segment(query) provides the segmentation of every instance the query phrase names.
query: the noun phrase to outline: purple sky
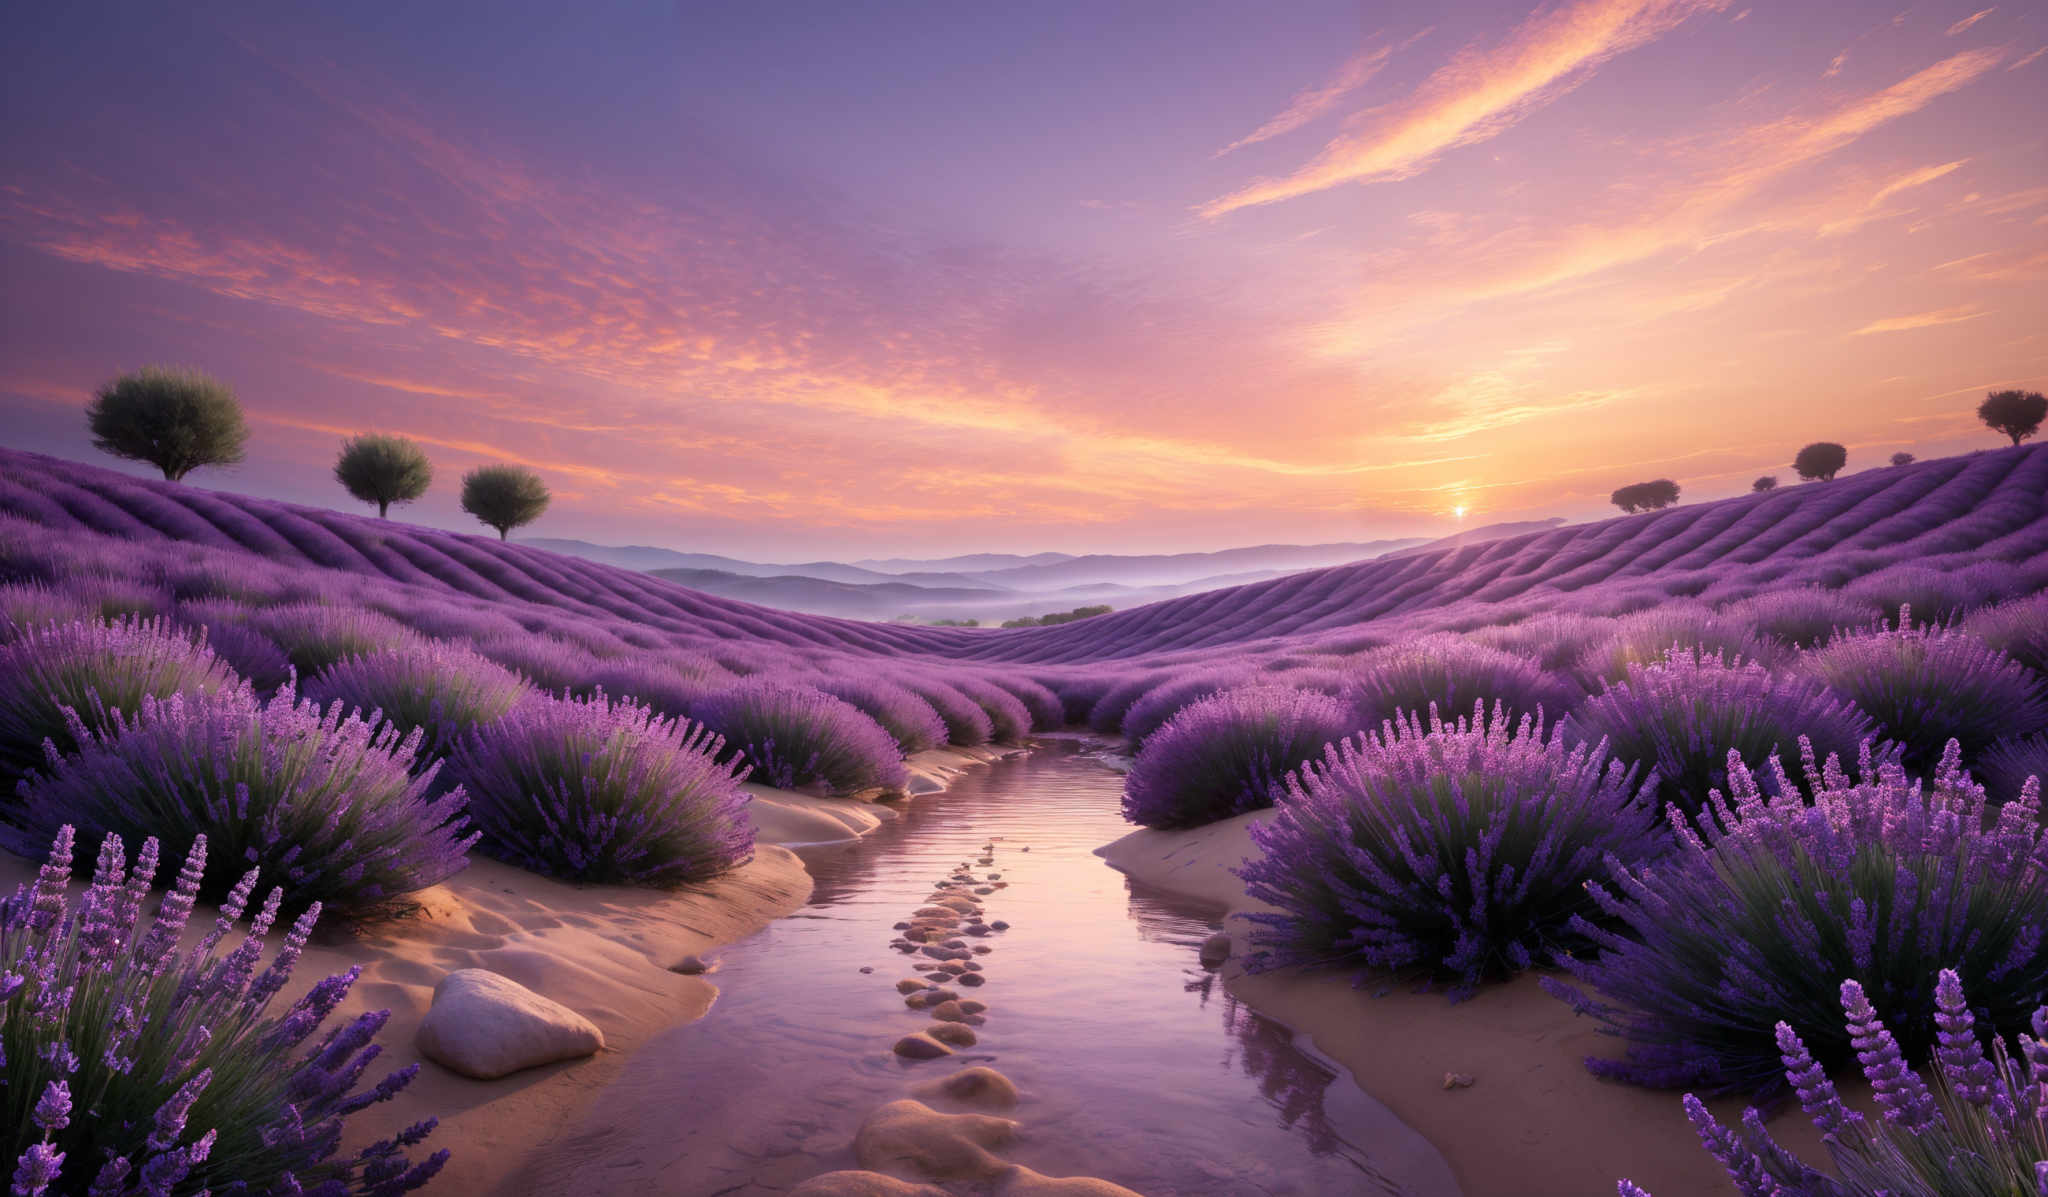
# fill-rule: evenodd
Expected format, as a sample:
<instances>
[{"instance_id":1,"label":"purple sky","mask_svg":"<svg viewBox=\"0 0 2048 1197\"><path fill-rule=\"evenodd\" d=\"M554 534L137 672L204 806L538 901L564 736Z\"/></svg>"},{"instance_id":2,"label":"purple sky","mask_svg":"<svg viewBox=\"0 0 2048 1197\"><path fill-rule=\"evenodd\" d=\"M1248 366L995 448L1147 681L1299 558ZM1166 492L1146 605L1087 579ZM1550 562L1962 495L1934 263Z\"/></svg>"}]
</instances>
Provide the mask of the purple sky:
<instances>
[{"instance_id":1,"label":"purple sky","mask_svg":"<svg viewBox=\"0 0 2048 1197\"><path fill-rule=\"evenodd\" d=\"M534 532L785 559L980 550L1159 551L1439 532L1493 520L1599 514L1615 485L1670 475L1695 499L1739 492L1814 438L1848 444L1852 469L1995 444L1971 414L1986 388L2048 384L2048 13L2037 4L1582 0L1552 4L522 5L48 6L12 15L0 76L0 409L8 445L91 459L80 410L98 383L144 363L193 364L233 383L253 417L250 461L195 483L346 506L327 470L339 438L363 430L405 432L429 446L441 481L401 518L458 527L457 477L482 460L521 460L549 477L558 502Z\"/></svg>"}]
</instances>

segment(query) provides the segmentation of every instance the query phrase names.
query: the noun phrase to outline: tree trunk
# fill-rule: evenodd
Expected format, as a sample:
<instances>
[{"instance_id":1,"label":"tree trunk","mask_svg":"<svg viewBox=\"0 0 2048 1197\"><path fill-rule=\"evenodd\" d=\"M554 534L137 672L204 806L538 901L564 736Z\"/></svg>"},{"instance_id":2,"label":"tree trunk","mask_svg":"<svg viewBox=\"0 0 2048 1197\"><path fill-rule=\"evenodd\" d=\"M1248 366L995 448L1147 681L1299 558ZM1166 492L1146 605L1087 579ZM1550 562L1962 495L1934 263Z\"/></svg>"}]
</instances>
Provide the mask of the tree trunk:
<instances>
[{"instance_id":1,"label":"tree trunk","mask_svg":"<svg viewBox=\"0 0 2048 1197\"><path fill-rule=\"evenodd\" d=\"M502 527L498 530L500 531L501 541L508 541L509 527Z\"/></svg>"},{"instance_id":2,"label":"tree trunk","mask_svg":"<svg viewBox=\"0 0 2048 1197\"><path fill-rule=\"evenodd\" d=\"M389 500L379 499L379 518L383 520L387 516Z\"/></svg>"}]
</instances>

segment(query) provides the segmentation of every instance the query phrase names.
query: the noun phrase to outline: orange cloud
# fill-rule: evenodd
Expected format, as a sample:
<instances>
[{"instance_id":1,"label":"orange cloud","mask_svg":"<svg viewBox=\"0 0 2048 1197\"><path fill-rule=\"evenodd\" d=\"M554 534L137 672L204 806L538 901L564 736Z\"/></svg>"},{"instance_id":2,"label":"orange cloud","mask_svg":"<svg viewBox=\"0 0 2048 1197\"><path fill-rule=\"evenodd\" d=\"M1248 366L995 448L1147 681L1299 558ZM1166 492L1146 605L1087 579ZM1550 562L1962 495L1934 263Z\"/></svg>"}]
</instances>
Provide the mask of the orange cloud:
<instances>
[{"instance_id":1,"label":"orange cloud","mask_svg":"<svg viewBox=\"0 0 2048 1197\"><path fill-rule=\"evenodd\" d=\"M1493 138L1531 111L1578 85L1602 62L1652 40L1698 13L1723 9L1727 0L1582 0L1577 4L1532 15L1500 46L1488 52L1465 51L1434 73L1418 92L1383 120L1330 142L1316 159L1284 179L1263 179L1197 208L1199 215L1212 219L1243 208L1274 203L1345 184L1407 178L1421 171L1443 151Z\"/></svg>"},{"instance_id":2,"label":"orange cloud","mask_svg":"<svg viewBox=\"0 0 2048 1197\"><path fill-rule=\"evenodd\" d=\"M1214 155L1219 158L1241 148L1269 140L1300 128L1333 109L1343 98L1366 83L1383 68L1391 54L1391 48L1382 46L1359 53L1346 62L1328 83L1298 93L1284 110L1250 134L1224 147Z\"/></svg>"},{"instance_id":3,"label":"orange cloud","mask_svg":"<svg viewBox=\"0 0 2048 1197\"><path fill-rule=\"evenodd\" d=\"M1946 35L1952 37L1962 34L1997 11L1995 6L1978 11L1967 17L1957 21L1947 28Z\"/></svg>"},{"instance_id":4,"label":"orange cloud","mask_svg":"<svg viewBox=\"0 0 2048 1197\"><path fill-rule=\"evenodd\" d=\"M1852 335L1859 336L1890 332L1908 331L1965 322L1992 314L1973 303L1931 311L1877 320L1856 330Z\"/></svg>"}]
</instances>

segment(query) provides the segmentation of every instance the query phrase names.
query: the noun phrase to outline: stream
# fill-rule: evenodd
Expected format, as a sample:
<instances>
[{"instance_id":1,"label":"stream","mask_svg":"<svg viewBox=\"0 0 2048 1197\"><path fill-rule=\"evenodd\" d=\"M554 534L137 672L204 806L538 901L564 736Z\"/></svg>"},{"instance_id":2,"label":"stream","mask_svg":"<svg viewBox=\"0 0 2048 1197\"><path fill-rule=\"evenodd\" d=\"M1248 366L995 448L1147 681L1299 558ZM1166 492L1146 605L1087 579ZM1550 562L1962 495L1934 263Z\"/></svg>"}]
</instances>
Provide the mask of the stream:
<instances>
[{"instance_id":1,"label":"stream","mask_svg":"<svg viewBox=\"0 0 2048 1197\"><path fill-rule=\"evenodd\" d=\"M809 906L716 954L720 996L707 1016L659 1035L638 1051L578 1124L542 1153L531 1191L709 1197L783 1193L817 1173L855 1166L849 1144L866 1114L918 1085L974 1063L997 1068L1021 1090L1017 1138L996 1153L1049 1176L1100 1176L1151 1197L1230 1195L1456 1194L1447 1168L1431 1146L1284 1028L1240 1005L1198 960L1199 943L1220 926L1219 911L1135 884L1092 853L1129 830L1118 812L1121 779L1085 741L1048 737L1027 752L964 773L947 792L918 798L878 831L856 842L802 851L816 884ZM890 947L900 924L963 862L1008 884L982 897L986 918L1010 929L975 940L986 985L961 992L988 1005L977 1044L941 1060L905 1061L889 1050L898 1037L932 1025L895 990L916 960ZM974 865L991 842L993 864Z\"/></svg>"}]
</instances>

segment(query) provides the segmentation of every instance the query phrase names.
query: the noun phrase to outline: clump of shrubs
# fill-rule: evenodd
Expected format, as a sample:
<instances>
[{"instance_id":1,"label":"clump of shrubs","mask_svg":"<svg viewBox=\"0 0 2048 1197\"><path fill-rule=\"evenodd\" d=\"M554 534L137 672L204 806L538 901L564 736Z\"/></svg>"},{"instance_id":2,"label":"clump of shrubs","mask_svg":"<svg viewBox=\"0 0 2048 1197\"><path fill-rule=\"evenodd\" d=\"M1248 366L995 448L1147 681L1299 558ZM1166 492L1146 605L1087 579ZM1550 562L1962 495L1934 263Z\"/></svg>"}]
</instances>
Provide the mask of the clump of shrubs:
<instances>
[{"instance_id":1,"label":"clump of shrubs","mask_svg":"<svg viewBox=\"0 0 2048 1197\"><path fill-rule=\"evenodd\" d=\"M1971 759L1997 741L2030 735L2048 727L2048 701L2043 700L2041 680L1998 651L1962 631L1912 623L1910 608L1902 608L1897 627L1880 626L1839 635L1804 657L1803 669L1873 717L1885 734L1901 745L1906 768L1917 771L1930 767L1951 738L1959 741L1966 759Z\"/></svg>"},{"instance_id":2,"label":"clump of shrubs","mask_svg":"<svg viewBox=\"0 0 2048 1197\"><path fill-rule=\"evenodd\" d=\"M2048 679L2048 594L2038 594L2028 598L2016 600L1976 610L1963 622L1963 630L2041 676Z\"/></svg>"},{"instance_id":3,"label":"clump of shrubs","mask_svg":"<svg viewBox=\"0 0 2048 1197\"><path fill-rule=\"evenodd\" d=\"M1476 643L1529 658L1546 670L1567 670L1573 668L1589 649L1612 636L1615 620L1567 612L1551 612L1512 624L1481 628L1471 632L1469 638Z\"/></svg>"},{"instance_id":4,"label":"clump of shrubs","mask_svg":"<svg viewBox=\"0 0 2048 1197\"><path fill-rule=\"evenodd\" d=\"M948 675L947 684L980 707L990 719L990 740L1003 744L1021 743L1032 729L1033 717L1023 702L1010 692L984 679L962 674Z\"/></svg>"},{"instance_id":5,"label":"clump of shrubs","mask_svg":"<svg viewBox=\"0 0 2048 1197\"><path fill-rule=\"evenodd\" d=\"M462 792L436 793L434 765L413 773L420 735L334 707L324 711L285 688L266 702L241 688L144 699L133 719L116 710L102 729L71 725L79 749L24 781L9 843L16 851L47 839L61 826L74 826L88 844L107 836L153 837L180 851L205 836L214 848L280 878L294 907L317 901L331 910L359 913L442 880L463 868L473 836L464 836ZM226 880L220 878L209 899L225 893Z\"/></svg>"},{"instance_id":6,"label":"clump of shrubs","mask_svg":"<svg viewBox=\"0 0 2048 1197\"><path fill-rule=\"evenodd\" d=\"M971 747L988 743L994 734L993 722L984 708L957 689L943 681L908 673L893 675L892 679L931 705L946 726L946 742L954 746Z\"/></svg>"},{"instance_id":7,"label":"clump of shrubs","mask_svg":"<svg viewBox=\"0 0 2048 1197\"><path fill-rule=\"evenodd\" d=\"M205 628L207 646L241 678L261 693L271 693L295 679L296 672L283 650L275 641L253 627L238 623L221 623Z\"/></svg>"},{"instance_id":8,"label":"clump of shrubs","mask_svg":"<svg viewBox=\"0 0 2048 1197\"><path fill-rule=\"evenodd\" d=\"M1969 780L1952 744L1930 785L1909 778L1893 763L1877 764L1865 753L1855 781L1834 761L1818 766L1804 747L1807 793L1781 774L1769 796L1737 761L1730 764L1732 795L1716 796L1693 829L1681 828L1679 852L1651 869L1616 868L1611 884L1592 887L1601 909L1621 924L1619 930L1583 926L1600 951L1562 962L1586 990L1547 980L1545 985L1626 1043L1623 1058L1588 1061L1595 1073L1652 1086L1697 1086L1711 1092L1773 1093L1780 1085L1775 1023L1787 1021L1825 1069L1839 1068L1853 1059L1853 1040L1830 1015L1837 978L1853 979L1886 1011L1908 1059L1921 1060L1936 1040L1936 1003L1930 979L1939 968L1952 966L1972 992L1977 1013L1998 1036L2015 1035L2048 993L2048 945L2039 916L2048 905L2048 842L2040 822L2038 785L1990 816L1985 792Z\"/></svg>"},{"instance_id":9,"label":"clump of shrubs","mask_svg":"<svg viewBox=\"0 0 2048 1197\"><path fill-rule=\"evenodd\" d=\"M266 1016L270 1004L287 983L320 911L317 903L296 920L269 966L258 972L263 942L279 911L279 891L273 890L250 922L250 935L229 953L218 950L243 916L260 874L252 869L227 893L216 928L190 950L180 950L181 936L201 891L208 844L194 840L174 885L146 926L143 898L158 881L159 841L145 839L131 869L118 836L102 840L91 886L67 901L74 843L71 828L61 827L36 882L0 904L0 1042L9 1075L0 1103L0 1161L10 1162L14 1194L330 1193L395 1195L425 1186L449 1158L444 1149L414 1164L404 1153L432 1134L433 1118L351 1153L340 1152L348 1115L404 1090L420 1068L413 1063L359 1093L356 1085L379 1052L374 1042L391 1011L373 1011L315 1037L357 979L360 968L326 978L279 1016Z\"/></svg>"},{"instance_id":10,"label":"clump of shrubs","mask_svg":"<svg viewBox=\"0 0 2048 1197\"><path fill-rule=\"evenodd\" d=\"M539 690L552 695L558 695L583 686L596 668L596 661L586 649L551 636L522 633L516 636L492 637L477 643L476 648L483 656L524 676Z\"/></svg>"},{"instance_id":11,"label":"clump of shrubs","mask_svg":"<svg viewBox=\"0 0 2048 1197\"><path fill-rule=\"evenodd\" d=\"M753 830L745 810L749 798L740 785L745 767L719 759L725 743L708 729L661 718L639 704L600 696L543 698L519 704L495 723L474 728L458 739L448 763L452 775L471 796L468 814L484 835L483 848L494 856L533 871L574 881L671 886L709 878L744 863L751 856Z\"/></svg>"},{"instance_id":12,"label":"clump of shrubs","mask_svg":"<svg viewBox=\"0 0 2048 1197\"><path fill-rule=\"evenodd\" d=\"M1223 691L1185 706L1147 740L1126 778L1122 807L1125 818L1144 827L1167 828L1196 826L1271 806L1292 770L1321 753L1326 745L1347 735L1353 727L1347 706L1328 695L1281 686L1254 686Z\"/></svg>"},{"instance_id":13,"label":"clump of shrubs","mask_svg":"<svg viewBox=\"0 0 2048 1197\"><path fill-rule=\"evenodd\" d=\"M1879 616L1882 608L1836 591L1809 586L1781 588L1750 597L1721 609L1723 617L1739 625L1746 625L1760 636L1784 648L1810 648L1823 643L1840 631L1866 626Z\"/></svg>"},{"instance_id":14,"label":"clump of shrubs","mask_svg":"<svg viewBox=\"0 0 2048 1197\"><path fill-rule=\"evenodd\" d=\"M229 669L197 636L160 618L147 620L80 621L31 627L0 653L0 776L21 774L43 763L46 740L61 754L77 747L73 723L91 732L106 728L115 711L134 715L148 698L167 698L180 693L202 695L234 687L235 679Z\"/></svg>"},{"instance_id":15,"label":"clump of shrubs","mask_svg":"<svg viewBox=\"0 0 2048 1197\"><path fill-rule=\"evenodd\" d=\"M1182 709L1194 702L1220 692L1250 684L1255 674L1248 667L1232 665L1215 669L1194 671L1160 683L1133 703L1122 719L1122 732L1131 751L1138 752L1146 739Z\"/></svg>"},{"instance_id":16,"label":"clump of shrubs","mask_svg":"<svg viewBox=\"0 0 2048 1197\"><path fill-rule=\"evenodd\" d=\"M1354 711L1354 727L1376 727L1405 713L1421 720L1432 706L1442 711L1469 710L1475 703L1506 704L1516 715L1540 715L1548 721L1562 716L1581 697L1577 686L1549 673L1529 659L1478 644L1456 634L1441 634L1373 651L1362 658L1343 695Z\"/></svg>"},{"instance_id":17,"label":"clump of shrubs","mask_svg":"<svg viewBox=\"0 0 2048 1197\"><path fill-rule=\"evenodd\" d=\"M703 671L689 671L662 657L636 657L598 662L574 689L580 693L602 692L633 699L667 717L688 720L699 702L733 679L725 671L707 662Z\"/></svg>"},{"instance_id":18,"label":"clump of shrubs","mask_svg":"<svg viewBox=\"0 0 2048 1197\"><path fill-rule=\"evenodd\" d=\"M1787 1080L1820 1133L1840 1184L1795 1157L1772 1138L1757 1109L1746 1110L1740 1128L1721 1127L1698 1098L1688 1093L1683 1105L1705 1146L1743 1193L1942 1194L2015 1194L2048 1192L2048 1006L2033 1012L2031 1037L2021 1036L2021 1055L2015 1059L2005 1037L1993 1034L1987 1054L1959 974L1942 968L1934 985L1937 1037L1930 1082L1911 1071L1898 1044L1861 985L1850 979L1839 987L1845 1030L1876 1101L1877 1118L1849 1108L1793 1026L1777 1022L1776 1039ZM1650 1197L1625 1179L1619 1186L1620 1197Z\"/></svg>"},{"instance_id":19,"label":"clump of shrubs","mask_svg":"<svg viewBox=\"0 0 2048 1197\"><path fill-rule=\"evenodd\" d=\"M873 719L895 740L900 751L906 755L939 747L948 741L947 725L930 703L906 687L883 678L872 676L826 676L812 682L819 690L852 705Z\"/></svg>"},{"instance_id":20,"label":"clump of shrubs","mask_svg":"<svg viewBox=\"0 0 2048 1197\"><path fill-rule=\"evenodd\" d=\"M1280 909L1254 916L1255 968L1339 965L1444 978L1461 997L1486 979L1554 961L1587 943L1588 916L1597 915L1586 888L1612 858L1637 863L1660 855L1667 847L1646 784L1638 787L1636 771L1584 743L1567 749L1565 737L1528 715L1515 725L1504 702L1447 726L1432 709L1427 725L1407 714L1384 730L1340 742L1290 780L1272 821L1253 825L1252 839L1263 855L1240 870L1249 894Z\"/></svg>"},{"instance_id":21,"label":"clump of shrubs","mask_svg":"<svg viewBox=\"0 0 2048 1197\"><path fill-rule=\"evenodd\" d=\"M85 614L82 604L74 597L59 592L39 582L20 582L0 585L0 644L10 643L31 628L52 623L69 622Z\"/></svg>"},{"instance_id":22,"label":"clump of shrubs","mask_svg":"<svg viewBox=\"0 0 2048 1197\"><path fill-rule=\"evenodd\" d=\"M316 602L300 602L269 608L254 615L252 624L276 642L301 676L312 675L345 658L398 648L417 638L409 628L370 608L354 605L332 605Z\"/></svg>"},{"instance_id":23,"label":"clump of shrubs","mask_svg":"<svg viewBox=\"0 0 2048 1197\"><path fill-rule=\"evenodd\" d=\"M1106 690L1090 709L1086 720L1090 730L1106 735L1119 734L1126 714L1134 704L1153 688L1170 678L1170 674L1156 671L1128 676Z\"/></svg>"},{"instance_id":24,"label":"clump of shrubs","mask_svg":"<svg viewBox=\"0 0 2048 1197\"><path fill-rule=\"evenodd\" d=\"M1985 751L1971 766L1972 772L1984 785L1993 802L2007 801L2019 795L2030 777L2048 785L2048 733L2023 739L2004 741Z\"/></svg>"},{"instance_id":25,"label":"clump of shrubs","mask_svg":"<svg viewBox=\"0 0 2048 1197\"><path fill-rule=\"evenodd\" d=\"M1728 763L1734 760L1766 782L1774 776L1764 768L1772 758L1795 751L1803 734L1818 754L1853 758L1862 743L1876 734L1873 720L1818 682L1802 676L1777 675L1760 665L1679 648L1654 665L1629 664L1626 677L1580 705L1571 718L1568 731L1588 741L1604 740L1616 758L1636 763L1656 775L1658 804L1691 816L1702 808L1710 791L1729 792Z\"/></svg>"},{"instance_id":26,"label":"clump of shrubs","mask_svg":"<svg viewBox=\"0 0 2048 1197\"><path fill-rule=\"evenodd\" d=\"M1577 663L1580 675L1592 682L1622 680L1631 664L1650 664L1664 658L1674 647L1708 654L1719 652L1726 657L1768 662L1774 655L1768 646L1756 638L1743 623L1719 614L1702 603L1669 603L1619 618L1608 638L1585 652Z\"/></svg>"},{"instance_id":27,"label":"clump of shrubs","mask_svg":"<svg viewBox=\"0 0 2048 1197\"><path fill-rule=\"evenodd\" d=\"M422 733L421 763L446 753L461 734L476 726L497 719L533 692L519 676L468 649L444 642L432 641L342 660L302 687L305 696L320 704L340 703L368 714L379 714L403 733Z\"/></svg>"},{"instance_id":28,"label":"clump of shrubs","mask_svg":"<svg viewBox=\"0 0 2048 1197\"><path fill-rule=\"evenodd\" d=\"M1041 731L1059 730L1067 721L1062 701L1052 690L1042 683L1031 678L1013 674L993 674L986 677L986 681L1010 694L1021 702L1030 714L1030 730Z\"/></svg>"},{"instance_id":29,"label":"clump of shrubs","mask_svg":"<svg viewBox=\"0 0 2048 1197\"><path fill-rule=\"evenodd\" d=\"M872 789L901 790L908 781L901 748L881 725L852 705L812 687L760 677L743 680L706 698L696 706L697 718L749 763L753 781L783 789L820 785L830 795L847 795Z\"/></svg>"}]
</instances>

